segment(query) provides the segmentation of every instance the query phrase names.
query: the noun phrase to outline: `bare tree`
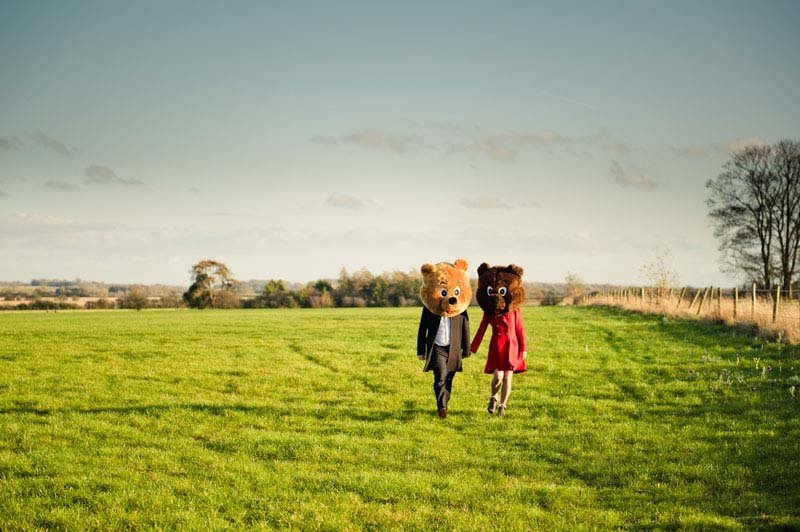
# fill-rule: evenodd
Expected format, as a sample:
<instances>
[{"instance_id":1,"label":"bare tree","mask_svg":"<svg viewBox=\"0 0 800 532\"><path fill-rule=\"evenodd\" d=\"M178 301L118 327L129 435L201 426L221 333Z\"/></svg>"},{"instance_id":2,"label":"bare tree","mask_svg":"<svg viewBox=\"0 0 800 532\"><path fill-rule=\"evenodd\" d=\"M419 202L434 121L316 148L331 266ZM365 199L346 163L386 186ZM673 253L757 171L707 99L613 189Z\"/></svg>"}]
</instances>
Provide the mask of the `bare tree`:
<instances>
[{"instance_id":1,"label":"bare tree","mask_svg":"<svg viewBox=\"0 0 800 532\"><path fill-rule=\"evenodd\" d=\"M769 171L778 186L775 220L775 232L777 240L777 262L780 268L780 282L783 289L788 290L793 280L797 266L798 251L800 247L800 142L785 140L778 143L771 148L769 164Z\"/></svg>"},{"instance_id":2,"label":"bare tree","mask_svg":"<svg viewBox=\"0 0 800 532\"><path fill-rule=\"evenodd\" d=\"M584 282L577 274L573 273L568 273L565 278L564 281L567 286L568 296L574 299L580 297L585 291L586 287Z\"/></svg>"},{"instance_id":3,"label":"bare tree","mask_svg":"<svg viewBox=\"0 0 800 532\"><path fill-rule=\"evenodd\" d=\"M680 283L679 277L670 264L670 252L666 249L664 252L656 256L640 267L640 275L647 285L657 288L665 292L670 288L677 287Z\"/></svg>"},{"instance_id":4,"label":"bare tree","mask_svg":"<svg viewBox=\"0 0 800 532\"><path fill-rule=\"evenodd\" d=\"M770 171L770 160L771 150L770 146L752 145L734 153L729 161L724 164L723 171L717 178L706 183L711 195L706 201L715 230L714 234L719 240L719 249L722 254L721 262L724 270L733 273L744 273L754 279L759 279L764 287L771 288L775 277L774 242L776 235L775 217L780 188L774 173Z\"/></svg>"}]
</instances>

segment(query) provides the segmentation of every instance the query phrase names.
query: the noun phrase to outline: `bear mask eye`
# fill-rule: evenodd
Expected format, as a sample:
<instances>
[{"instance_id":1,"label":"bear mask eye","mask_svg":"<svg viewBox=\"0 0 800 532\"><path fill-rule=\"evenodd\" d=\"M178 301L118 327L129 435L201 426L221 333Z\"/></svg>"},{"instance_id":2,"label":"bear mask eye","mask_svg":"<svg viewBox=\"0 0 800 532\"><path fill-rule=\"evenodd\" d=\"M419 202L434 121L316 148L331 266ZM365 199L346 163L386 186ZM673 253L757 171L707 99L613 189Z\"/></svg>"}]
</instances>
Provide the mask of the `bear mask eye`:
<instances>
[{"instance_id":1,"label":"bear mask eye","mask_svg":"<svg viewBox=\"0 0 800 532\"><path fill-rule=\"evenodd\" d=\"M499 295L504 296L506 295L507 291L508 290L504 287L500 287L498 290Z\"/></svg>"},{"instance_id":2,"label":"bear mask eye","mask_svg":"<svg viewBox=\"0 0 800 532\"><path fill-rule=\"evenodd\" d=\"M460 287L456 287L454 290L453 295L457 297L460 295L461 291L460 292Z\"/></svg>"},{"instance_id":3,"label":"bear mask eye","mask_svg":"<svg viewBox=\"0 0 800 532\"><path fill-rule=\"evenodd\" d=\"M493 288L490 286L488 286L486 290L487 291L487 295L492 296L493 294Z\"/></svg>"},{"instance_id":4,"label":"bear mask eye","mask_svg":"<svg viewBox=\"0 0 800 532\"><path fill-rule=\"evenodd\" d=\"M447 291L446 289L442 289L440 293L442 297L446 297L448 292Z\"/></svg>"}]
</instances>

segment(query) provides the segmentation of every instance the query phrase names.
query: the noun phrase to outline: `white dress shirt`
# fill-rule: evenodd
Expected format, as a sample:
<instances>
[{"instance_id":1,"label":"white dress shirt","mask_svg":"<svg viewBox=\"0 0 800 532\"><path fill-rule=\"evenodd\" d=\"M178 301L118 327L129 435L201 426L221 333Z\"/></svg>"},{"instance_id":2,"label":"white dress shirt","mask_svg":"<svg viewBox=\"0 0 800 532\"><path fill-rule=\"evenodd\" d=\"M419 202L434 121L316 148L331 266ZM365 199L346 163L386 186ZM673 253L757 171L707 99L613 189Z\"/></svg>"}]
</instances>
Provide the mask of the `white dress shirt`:
<instances>
[{"instance_id":1,"label":"white dress shirt","mask_svg":"<svg viewBox=\"0 0 800 532\"><path fill-rule=\"evenodd\" d=\"M440 322L434 341L435 344L441 346L448 346L450 343L450 333L451 325L449 317L441 317Z\"/></svg>"}]
</instances>

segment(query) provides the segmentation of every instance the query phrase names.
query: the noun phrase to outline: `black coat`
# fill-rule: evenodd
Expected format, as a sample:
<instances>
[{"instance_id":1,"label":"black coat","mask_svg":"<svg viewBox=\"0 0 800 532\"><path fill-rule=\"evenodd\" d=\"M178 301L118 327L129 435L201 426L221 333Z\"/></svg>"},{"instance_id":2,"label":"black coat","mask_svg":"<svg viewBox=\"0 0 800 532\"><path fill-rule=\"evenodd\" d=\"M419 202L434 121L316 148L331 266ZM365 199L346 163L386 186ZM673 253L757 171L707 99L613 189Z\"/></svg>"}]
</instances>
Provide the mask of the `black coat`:
<instances>
[{"instance_id":1,"label":"black coat","mask_svg":"<svg viewBox=\"0 0 800 532\"><path fill-rule=\"evenodd\" d=\"M451 329L450 334L450 342L448 362L448 371L462 371L462 358L470 357L470 343L469 322L466 309L463 313L450 318ZM434 342L439 326L441 317L431 312L423 306L418 332L417 349L417 356L424 355L425 359L424 371L430 371L432 355L434 350Z\"/></svg>"}]
</instances>

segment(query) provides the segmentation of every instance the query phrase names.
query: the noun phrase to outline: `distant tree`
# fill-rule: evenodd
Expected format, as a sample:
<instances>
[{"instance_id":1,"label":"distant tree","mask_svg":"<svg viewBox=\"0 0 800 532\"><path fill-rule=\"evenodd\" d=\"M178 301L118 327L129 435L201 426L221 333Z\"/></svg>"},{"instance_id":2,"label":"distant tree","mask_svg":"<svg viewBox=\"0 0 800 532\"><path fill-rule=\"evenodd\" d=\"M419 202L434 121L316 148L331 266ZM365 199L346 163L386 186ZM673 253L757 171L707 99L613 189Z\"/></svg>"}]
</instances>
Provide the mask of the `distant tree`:
<instances>
[{"instance_id":1,"label":"distant tree","mask_svg":"<svg viewBox=\"0 0 800 532\"><path fill-rule=\"evenodd\" d=\"M299 306L300 295L296 295L286 288L285 283L281 280L269 280L265 285L262 293L257 296L255 302L255 306L263 308L285 308L283 307L293 308Z\"/></svg>"},{"instance_id":2,"label":"distant tree","mask_svg":"<svg viewBox=\"0 0 800 532\"><path fill-rule=\"evenodd\" d=\"M238 283L232 276L230 271L226 265L214 260L206 259L192 266L191 271L193 282L183 296L188 306L195 308L213 308L220 305L227 309L234 299L239 300L236 291Z\"/></svg>"},{"instance_id":3,"label":"distant tree","mask_svg":"<svg viewBox=\"0 0 800 532\"><path fill-rule=\"evenodd\" d=\"M160 304L161 308L178 308L183 307L184 301L180 293L173 293L171 292L164 295L160 298Z\"/></svg>"},{"instance_id":4,"label":"distant tree","mask_svg":"<svg viewBox=\"0 0 800 532\"><path fill-rule=\"evenodd\" d=\"M320 294L319 298L314 306L320 308L327 308L334 307L335 303L330 291L325 290Z\"/></svg>"},{"instance_id":5,"label":"distant tree","mask_svg":"<svg viewBox=\"0 0 800 532\"><path fill-rule=\"evenodd\" d=\"M324 279L320 279L316 281L312 285L319 293L328 292L333 292L333 287L330 281Z\"/></svg>"},{"instance_id":6,"label":"distant tree","mask_svg":"<svg viewBox=\"0 0 800 532\"><path fill-rule=\"evenodd\" d=\"M572 273L568 273L565 278L565 283L567 287L568 296L574 298L580 297L584 293L585 289L585 284L583 280L576 274Z\"/></svg>"},{"instance_id":7,"label":"distant tree","mask_svg":"<svg viewBox=\"0 0 800 532\"><path fill-rule=\"evenodd\" d=\"M374 306L388 306L388 284L386 280L383 276L378 276L371 279L368 285L369 289L370 302Z\"/></svg>"},{"instance_id":8,"label":"distant tree","mask_svg":"<svg viewBox=\"0 0 800 532\"><path fill-rule=\"evenodd\" d=\"M352 274L353 291L352 296L364 301L366 306L373 303L372 289L372 285L374 278L373 274L365 268L362 268Z\"/></svg>"},{"instance_id":9,"label":"distant tree","mask_svg":"<svg viewBox=\"0 0 800 532\"><path fill-rule=\"evenodd\" d=\"M141 286L133 286L122 298L120 301L121 308L135 309L135 310L139 311L148 306L148 300L146 287Z\"/></svg>"},{"instance_id":10,"label":"distant tree","mask_svg":"<svg viewBox=\"0 0 800 532\"><path fill-rule=\"evenodd\" d=\"M543 294L539 304L542 306L554 306L559 304L563 299L552 289L547 289Z\"/></svg>"},{"instance_id":11,"label":"distant tree","mask_svg":"<svg viewBox=\"0 0 800 532\"><path fill-rule=\"evenodd\" d=\"M670 253L666 249L664 252L656 256L640 267L640 275L646 284L665 291L672 287L677 287L680 283L678 275L672 268L670 264Z\"/></svg>"}]
</instances>

